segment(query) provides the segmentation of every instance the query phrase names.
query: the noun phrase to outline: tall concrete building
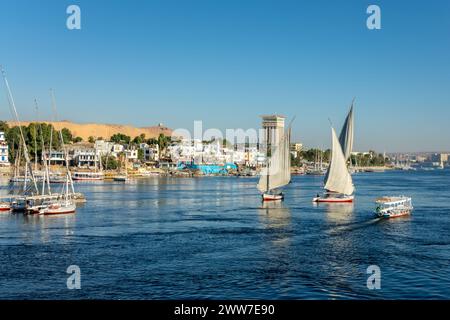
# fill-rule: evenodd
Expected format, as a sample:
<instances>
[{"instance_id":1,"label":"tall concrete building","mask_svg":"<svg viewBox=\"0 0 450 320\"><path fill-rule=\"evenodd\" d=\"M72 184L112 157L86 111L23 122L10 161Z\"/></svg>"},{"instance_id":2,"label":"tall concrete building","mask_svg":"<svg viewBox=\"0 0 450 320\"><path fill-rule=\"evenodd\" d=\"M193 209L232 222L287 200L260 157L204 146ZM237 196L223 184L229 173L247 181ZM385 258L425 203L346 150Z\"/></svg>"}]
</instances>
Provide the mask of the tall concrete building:
<instances>
[{"instance_id":1,"label":"tall concrete building","mask_svg":"<svg viewBox=\"0 0 450 320\"><path fill-rule=\"evenodd\" d=\"M264 130L264 140L267 144L267 146L271 146L274 141L279 141L279 137L283 136L285 124L285 117L280 115L262 115L262 126Z\"/></svg>"}]
</instances>

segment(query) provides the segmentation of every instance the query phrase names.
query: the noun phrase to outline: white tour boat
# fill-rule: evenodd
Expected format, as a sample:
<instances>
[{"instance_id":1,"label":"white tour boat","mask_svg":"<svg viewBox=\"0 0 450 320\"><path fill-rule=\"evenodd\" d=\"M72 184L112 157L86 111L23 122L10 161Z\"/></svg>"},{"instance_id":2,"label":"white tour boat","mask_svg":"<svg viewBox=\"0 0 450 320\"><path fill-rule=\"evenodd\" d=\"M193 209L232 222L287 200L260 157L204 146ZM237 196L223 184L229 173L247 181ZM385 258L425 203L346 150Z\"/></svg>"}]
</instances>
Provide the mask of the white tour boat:
<instances>
[{"instance_id":1,"label":"white tour boat","mask_svg":"<svg viewBox=\"0 0 450 320\"><path fill-rule=\"evenodd\" d=\"M76 171L78 172L72 172L72 180L83 181L83 180L90 181L104 180L104 176L103 172Z\"/></svg>"},{"instance_id":2,"label":"white tour boat","mask_svg":"<svg viewBox=\"0 0 450 320\"><path fill-rule=\"evenodd\" d=\"M412 202L412 198L403 196L399 196L397 197L382 197L376 200L376 208L375 212L378 217L387 218L391 218L409 215L413 209Z\"/></svg>"}]
</instances>

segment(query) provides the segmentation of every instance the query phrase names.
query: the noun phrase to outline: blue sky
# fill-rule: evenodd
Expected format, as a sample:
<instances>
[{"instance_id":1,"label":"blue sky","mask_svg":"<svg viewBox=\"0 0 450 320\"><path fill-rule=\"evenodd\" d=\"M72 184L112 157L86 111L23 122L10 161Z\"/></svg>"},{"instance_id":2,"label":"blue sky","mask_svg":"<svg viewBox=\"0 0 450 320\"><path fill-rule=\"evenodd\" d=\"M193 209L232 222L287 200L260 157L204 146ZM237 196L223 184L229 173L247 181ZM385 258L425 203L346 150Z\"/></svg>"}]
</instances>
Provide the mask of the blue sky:
<instances>
[{"instance_id":1,"label":"blue sky","mask_svg":"<svg viewBox=\"0 0 450 320\"><path fill-rule=\"evenodd\" d=\"M173 128L193 128L193 120L203 120L203 128L259 128L261 114L277 113L295 117L293 137L308 146L328 147L330 143L329 117L339 130L352 99L356 96L356 150L375 149L379 151L421 151L450 150L450 1L272 1L260 0L108 1L92 0L86 1L44 0L38 1L0 0L0 63L6 69L21 117L27 120L34 118L33 98L39 99L41 118L50 118L49 87L55 90L60 118L80 122L120 123L146 127L161 122ZM371 4L380 5L382 14L382 29L374 31L366 29L366 7ZM71 31L66 28L66 7L71 4L79 4L82 14L82 29ZM3 89L0 93L0 119L11 119Z\"/></svg>"}]
</instances>

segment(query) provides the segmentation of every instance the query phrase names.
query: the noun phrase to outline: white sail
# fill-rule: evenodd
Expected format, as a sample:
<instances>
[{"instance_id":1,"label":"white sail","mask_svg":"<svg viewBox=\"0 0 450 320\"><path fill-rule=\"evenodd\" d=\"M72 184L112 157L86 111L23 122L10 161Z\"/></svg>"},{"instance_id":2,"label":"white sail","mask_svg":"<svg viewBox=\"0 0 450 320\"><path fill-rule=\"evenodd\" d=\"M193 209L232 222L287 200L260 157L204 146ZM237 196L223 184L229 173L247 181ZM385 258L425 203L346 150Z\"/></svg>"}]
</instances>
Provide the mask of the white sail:
<instances>
[{"instance_id":1,"label":"white sail","mask_svg":"<svg viewBox=\"0 0 450 320\"><path fill-rule=\"evenodd\" d=\"M353 120L353 101L349 112L346 118L342 129L339 138L340 144L341 144L345 159L346 159L347 162L350 158L353 146L354 127Z\"/></svg>"},{"instance_id":2,"label":"white sail","mask_svg":"<svg viewBox=\"0 0 450 320\"><path fill-rule=\"evenodd\" d=\"M334 128L332 128L332 142L331 159L330 163L325 180L325 189L330 191L347 195L353 194L354 188L351 176L347 169L346 160L340 143L335 132Z\"/></svg>"},{"instance_id":3,"label":"white sail","mask_svg":"<svg viewBox=\"0 0 450 320\"><path fill-rule=\"evenodd\" d=\"M286 133L282 135L277 143L274 145L270 159L268 159L268 165L262 170L259 182L257 186L260 192L265 192L282 187L286 185L290 182L291 178L290 171L290 152L289 148L290 144L290 128Z\"/></svg>"}]
</instances>

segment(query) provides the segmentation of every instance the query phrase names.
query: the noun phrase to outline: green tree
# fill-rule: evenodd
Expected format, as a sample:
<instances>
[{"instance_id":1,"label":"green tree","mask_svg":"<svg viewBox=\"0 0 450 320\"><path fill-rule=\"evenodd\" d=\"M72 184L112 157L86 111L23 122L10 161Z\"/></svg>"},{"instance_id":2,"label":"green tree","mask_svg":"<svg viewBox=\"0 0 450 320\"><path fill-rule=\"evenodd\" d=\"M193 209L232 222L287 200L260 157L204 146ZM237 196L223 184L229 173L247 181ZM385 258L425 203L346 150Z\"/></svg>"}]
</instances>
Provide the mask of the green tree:
<instances>
[{"instance_id":1,"label":"green tree","mask_svg":"<svg viewBox=\"0 0 450 320\"><path fill-rule=\"evenodd\" d=\"M117 143L129 144L131 140L131 137L121 133L118 133L111 136L110 141Z\"/></svg>"},{"instance_id":2,"label":"green tree","mask_svg":"<svg viewBox=\"0 0 450 320\"><path fill-rule=\"evenodd\" d=\"M61 131L62 137L63 135L64 144L68 144L68 143L72 142L73 138L72 134L70 130L66 128L63 128Z\"/></svg>"},{"instance_id":3,"label":"green tree","mask_svg":"<svg viewBox=\"0 0 450 320\"><path fill-rule=\"evenodd\" d=\"M142 149L138 149L138 160L140 161L144 161L144 151Z\"/></svg>"},{"instance_id":4,"label":"green tree","mask_svg":"<svg viewBox=\"0 0 450 320\"><path fill-rule=\"evenodd\" d=\"M101 158L103 168L105 168L113 170L117 169L119 167L119 163L117 159L115 157L111 156L106 156L106 155Z\"/></svg>"},{"instance_id":5,"label":"green tree","mask_svg":"<svg viewBox=\"0 0 450 320\"><path fill-rule=\"evenodd\" d=\"M146 141L145 138L145 134L139 134L141 135L137 136L133 139L133 143L137 145L138 145L145 142Z\"/></svg>"},{"instance_id":6,"label":"green tree","mask_svg":"<svg viewBox=\"0 0 450 320\"><path fill-rule=\"evenodd\" d=\"M83 141L82 137L78 136L72 139L74 140L71 140L75 143L78 143Z\"/></svg>"},{"instance_id":7,"label":"green tree","mask_svg":"<svg viewBox=\"0 0 450 320\"><path fill-rule=\"evenodd\" d=\"M9 124L8 126L7 122L4 121L0 121L0 131L4 132L6 134L9 129Z\"/></svg>"},{"instance_id":8,"label":"green tree","mask_svg":"<svg viewBox=\"0 0 450 320\"><path fill-rule=\"evenodd\" d=\"M161 133L158 138L158 145L161 152L161 153L165 153L164 152L168 146L171 141L171 138Z\"/></svg>"},{"instance_id":9,"label":"green tree","mask_svg":"<svg viewBox=\"0 0 450 320\"><path fill-rule=\"evenodd\" d=\"M94 143L95 142L95 138L93 136L89 136L88 138L88 142L90 143Z\"/></svg>"}]
</instances>

